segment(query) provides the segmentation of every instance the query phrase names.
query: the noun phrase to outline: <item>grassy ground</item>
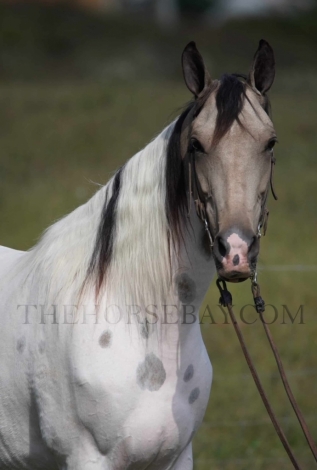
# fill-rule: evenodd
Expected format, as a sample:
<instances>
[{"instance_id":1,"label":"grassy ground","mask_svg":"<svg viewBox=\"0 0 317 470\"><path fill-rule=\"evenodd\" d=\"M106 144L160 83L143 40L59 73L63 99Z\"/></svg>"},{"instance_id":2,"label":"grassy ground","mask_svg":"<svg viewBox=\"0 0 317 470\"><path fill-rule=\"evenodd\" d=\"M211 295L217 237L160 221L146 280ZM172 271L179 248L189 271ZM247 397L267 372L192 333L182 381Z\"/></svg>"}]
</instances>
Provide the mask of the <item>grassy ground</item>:
<instances>
[{"instance_id":1,"label":"grassy ground","mask_svg":"<svg viewBox=\"0 0 317 470\"><path fill-rule=\"evenodd\" d=\"M169 78L157 80L112 78L94 80L90 77L80 81L55 79L47 82L4 81L0 82L0 244L25 250L34 244L44 228L88 199L96 189L94 182L104 184L117 167L141 148L175 116L179 108L189 97L184 85L168 74ZM315 75L315 65L310 63L311 43L306 39L297 46L301 52L288 51L287 31L278 39L280 54L304 57L305 66L300 72L297 61L292 67L290 59L279 72L271 96L274 120L280 143L277 148L276 188L279 196L279 202L270 201L270 217L268 235L262 240L261 265L317 265L315 237L317 227L316 216L317 177L316 166L317 136L315 125L317 118ZM206 318L202 328L214 370L214 382L206 417L194 443L196 470L285 469L291 468L269 422L246 367L231 325L224 324L224 317L217 305L218 295L213 285L206 299L212 313L215 323ZM264 271L259 275L264 299L278 309L278 319L271 328L278 344L296 396L315 436L317 432L316 394L317 390L316 337L317 328L315 316L317 272ZM243 325L243 330L275 409L283 421L289 439L306 469L312 468L312 461L284 395L260 325ZM237 312L251 300L249 283L231 288ZM299 316L293 324L289 319L283 324L283 304L294 314L302 304L304 324L299 324ZM236 57L230 61L230 51L226 51L229 60L223 70L236 71ZM253 38L252 50L262 33L256 30L249 32ZM245 316L252 321L254 314L251 309L245 309Z\"/></svg>"}]
</instances>

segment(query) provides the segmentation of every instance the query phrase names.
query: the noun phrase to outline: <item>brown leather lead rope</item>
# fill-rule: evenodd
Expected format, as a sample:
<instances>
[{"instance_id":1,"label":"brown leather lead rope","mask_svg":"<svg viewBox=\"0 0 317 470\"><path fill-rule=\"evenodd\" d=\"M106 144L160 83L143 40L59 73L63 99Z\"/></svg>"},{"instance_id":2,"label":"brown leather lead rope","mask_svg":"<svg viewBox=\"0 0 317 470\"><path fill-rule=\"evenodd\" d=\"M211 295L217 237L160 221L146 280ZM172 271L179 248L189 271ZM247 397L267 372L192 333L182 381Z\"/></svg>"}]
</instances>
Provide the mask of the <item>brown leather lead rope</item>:
<instances>
[{"instance_id":1,"label":"brown leather lead rope","mask_svg":"<svg viewBox=\"0 0 317 470\"><path fill-rule=\"evenodd\" d=\"M227 307L230 317L234 327L247 363L255 383L264 405L269 415L276 432L280 439L295 469L302 470L294 455L286 437L272 409L257 372L246 346L243 335L232 308L232 298L230 293L227 289L225 281L218 279L217 282L217 286L220 292L220 301L221 305ZM221 283L224 285L221 287Z\"/></svg>"},{"instance_id":2,"label":"brown leather lead rope","mask_svg":"<svg viewBox=\"0 0 317 470\"><path fill-rule=\"evenodd\" d=\"M243 352L252 375L263 402L270 417L274 427L293 465L297 469L301 468L298 463L282 430L270 405L251 358L246 347L245 342L240 327L236 320L232 307L232 298L230 293L227 289L225 281L218 279L217 286L221 294L220 303L228 309L229 313L237 335ZM317 449L303 416L297 404L289 385L283 365L279 354L271 333L268 326L265 322L263 317L263 313L265 309L265 304L260 294L260 290L259 286L256 282L252 281L252 291L256 310L258 312L276 361L283 384L294 411L300 424L308 444L317 463ZM221 283L223 284L221 288Z\"/></svg>"},{"instance_id":3,"label":"brown leather lead rope","mask_svg":"<svg viewBox=\"0 0 317 470\"><path fill-rule=\"evenodd\" d=\"M315 443L313 439L303 416L298 406L289 384L278 350L274 341L270 330L268 326L264 320L263 315L264 308L258 312L273 353L275 358L284 387L287 394L290 402L296 415L301 427L307 442L317 463L317 448ZM261 298L260 293L260 286L256 283L252 283L252 291L256 306L257 300L255 299Z\"/></svg>"}]
</instances>

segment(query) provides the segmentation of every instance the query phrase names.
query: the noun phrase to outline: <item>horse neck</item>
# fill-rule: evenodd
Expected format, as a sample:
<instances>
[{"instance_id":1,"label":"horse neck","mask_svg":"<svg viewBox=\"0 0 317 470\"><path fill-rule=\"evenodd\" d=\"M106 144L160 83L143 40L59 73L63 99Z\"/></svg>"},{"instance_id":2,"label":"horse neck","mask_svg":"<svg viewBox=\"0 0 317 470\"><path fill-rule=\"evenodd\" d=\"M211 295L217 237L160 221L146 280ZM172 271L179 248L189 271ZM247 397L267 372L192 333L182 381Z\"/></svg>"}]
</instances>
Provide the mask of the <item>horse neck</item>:
<instances>
[{"instance_id":1,"label":"horse neck","mask_svg":"<svg viewBox=\"0 0 317 470\"><path fill-rule=\"evenodd\" d=\"M194 306L197 313L204 299L216 271L208 236L202 221L198 218L193 201L191 201L190 211L187 226L184 230L185 236L184 243L181 245L180 254L176 278L177 294L180 301L184 304L190 304Z\"/></svg>"},{"instance_id":2,"label":"horse neck","mask_svg":"<svg viewBox=\"0 0 317 470\"><path fill-rule=\"evenodd\" d=\"M203 300L214 273L214 265L209 246L204 248L205 233L202 222L198 218L192 206L187 227L183 228L184 238L174 254L173 232L168 235L170 229L166 212L166 150L172 126L170 126L142 151L127 162L121 173L121 188L116 210L116 226L111 263L105 279L105 295L114 302L120 300L128 304L137 304L143 307L150 304L162 304L166 302L182 302L181 286L185 278L190 278L189 283L195 286L193 295L189 295L196 309L198 309Z\"/></svg>"},{"instance_id":3,"label":"horse neck","mask_svg":"<svg viewBox=\"0 0 317 470\"><path fill-rule=\"evenodd\" d=\"M162 304L166 302L181 302L189 298L192 305L198 310L212 279L214 267L210 254L203 249L203 226L192 207L189 223L189 230L184 229L184 242L179 248L179 256L174 256L171 263L171 244L168 235L168 224L165 205L166 197L165 183L166 151L168 140L174 125L170 125L144 149L129 160L122 170L120 195L117 203L113 246L110 265L104 283L103 292L106 303L110 302L139 305L143 307L150 304ZM26 260L26 270L31 271L41 278L42 293L40 297L45 301L59 293L60 298L70 293L74 294L73 303L77 301L76 297L85 281L99 224L104 204L111 199L114 178L105 187L101 188L91 200L48 229L37 246L30 252L31 259ZM194 293L186 297L182 291L185 273L190 279L190 285L194 287ZM93 278L91 282L96 284L97 280Z\"/></svg>"}]
</instances>

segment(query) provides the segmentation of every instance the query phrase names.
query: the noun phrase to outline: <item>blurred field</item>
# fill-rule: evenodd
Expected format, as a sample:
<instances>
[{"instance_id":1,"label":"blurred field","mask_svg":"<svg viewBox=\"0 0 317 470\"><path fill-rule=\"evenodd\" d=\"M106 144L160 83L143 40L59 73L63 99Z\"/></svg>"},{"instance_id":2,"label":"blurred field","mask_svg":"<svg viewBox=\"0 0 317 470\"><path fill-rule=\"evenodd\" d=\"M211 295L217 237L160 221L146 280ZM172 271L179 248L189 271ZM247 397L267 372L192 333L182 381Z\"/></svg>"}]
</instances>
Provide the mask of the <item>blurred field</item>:
<instances>
[{"instance_id":1,"label":"blurred field","mask_svg":"<svg viewBox=\"0 0 317 470\"><path fill-rule=\"evenodd\" d=\"M265 37L277 50L277 77L271 96L274 120L279 140L276 151L277 163L275 182L279 198L278 202L270 201L270 217L268 233L262 242L261 265L317 265L316 230L317 165L316 161L317 141L316 124L317 120L316 59L314 53L316 32L307 19L291 23L269 21L230 24L211 32L194 27L174 33L149 32L149 44L159 52L149 59L153 67L137 54L135 71L128 74L110 72L112 60L104 64L105 73L84 73L76 79L76 67L69 66L63 77L62 64L67 59L58 57L55 70L50 77L48 65L34 59L39 66L21 67L19 76L16 62L4 70L0 84L0 244L24 250L32 246L46 227L60 217L86 201L96 190L96 183L104 184L115 169L142 147L176 116L178 109L190 98L180 78L179 55L187 40L196 39L209 54L208 58L213 77L222 72L246 71L260 38ZM206 300L217 324L210 324L207 317L202 328L214 370L214 381L209 405L204 423L195 440L195 470L201 470L265 470L283 470L291 467L268 419L244 361L231 325L224 325L224 318L217 305L218 295L213 284ZM298 401L317 439L316 395L317 391L316 296L317 271L305 272L273 272L264 270L260 275L263 298L278 309L279 316L272 328ZM283 421L289 440L306 469L313 468L313 463L282 389L261 326L245 324L243 330L275 409ZM135 41L133 28L123 22L115 56L129 63L130 37ZM246 283L231 288L237 313L242 306L251 302L250 285ZM304 324L293 323L282 324L282 307L284 303L294 315L303 304ZM120 33L113 27L100 34L111 41ZM146 43L148 26L137 33L139 43ZM68 62L89 64L72 53ZM111 47L104 40L99 49L106 51ZM255 314L248 308L245 317L252 320ZM22 57L21 48L17 47L14 57ZM27 49L27 54L36 51L36 45ZM2 50L2 65L8 63ZM124 57L124 43L129 46ZM156 64L164 56L165 62ZM142 76L142 63L146 70Z\"/></svg>"}]
</instances>

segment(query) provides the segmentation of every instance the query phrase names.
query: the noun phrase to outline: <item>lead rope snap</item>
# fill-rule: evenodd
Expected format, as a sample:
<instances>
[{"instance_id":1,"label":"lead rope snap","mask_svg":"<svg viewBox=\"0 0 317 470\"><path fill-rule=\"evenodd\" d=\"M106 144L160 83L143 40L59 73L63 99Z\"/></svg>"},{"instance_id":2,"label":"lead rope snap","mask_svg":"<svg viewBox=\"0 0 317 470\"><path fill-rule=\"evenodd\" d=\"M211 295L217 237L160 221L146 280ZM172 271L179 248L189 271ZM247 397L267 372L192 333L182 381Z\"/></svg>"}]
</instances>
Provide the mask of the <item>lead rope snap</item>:
<instances>
[{"instance_id":1,"label":"lead rope snap","mask_svg":"<svg viewBox=\"0 0 317 470\"><path fill-rule=\"evenodd\" d=\"M210 232L208 223L206 217L204 217L204 221L205 229L207 233L209 240L211 249L213 249L213 245L214 245L212 237Z\"/></svg>"},{"instance_id":2,"label":"lead rope snap","mask_svg":"<svg viewBox=\"0 0 317 470\"><path fill-rule=\"evenodd\" d=\"M227 306L232 305L232 296L230 292L228 290L225 281L218 278L216 282L216 284L219 290L220 294L219 304L224 307L229 307ZM222 287L221 285L222 282Z\"/></svg>"},{"instance_id":3,"label":"lead rope snap","mask_svg":"<svg viewBox=\"0 0 317 470\"><path fill-rule=\"evenodd\" d=\"M253 296L256 311L260 314L265 312L265 302L261 296L260 291L260 287L258 283L257 282L257 274L255 270L251 277L251 288Z\"/></svg>"}]
</instances>

